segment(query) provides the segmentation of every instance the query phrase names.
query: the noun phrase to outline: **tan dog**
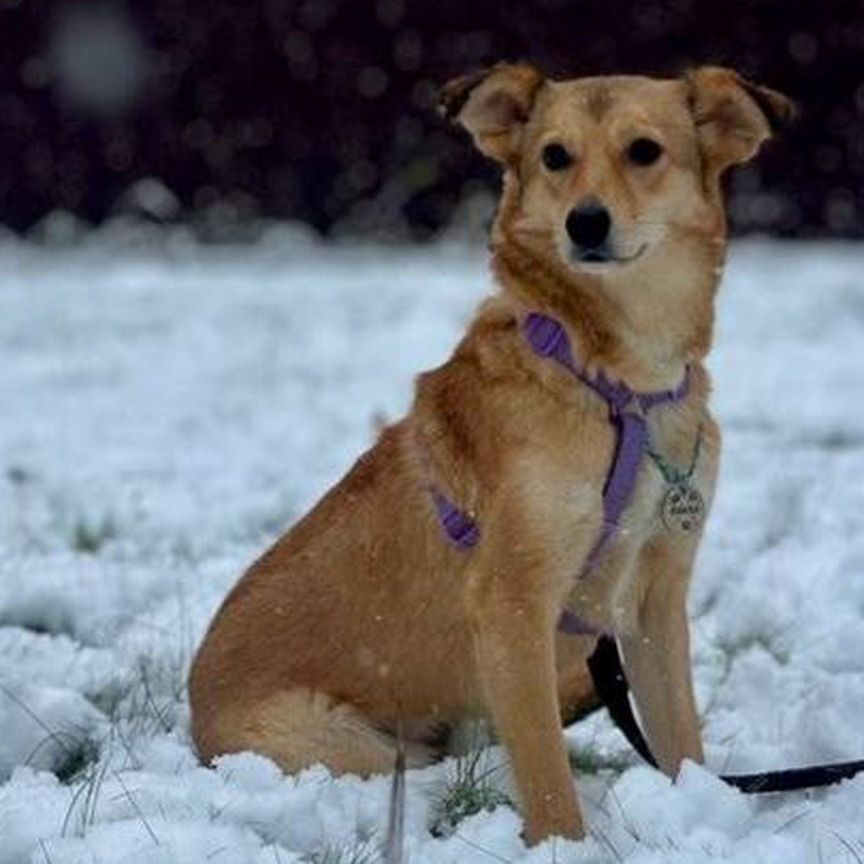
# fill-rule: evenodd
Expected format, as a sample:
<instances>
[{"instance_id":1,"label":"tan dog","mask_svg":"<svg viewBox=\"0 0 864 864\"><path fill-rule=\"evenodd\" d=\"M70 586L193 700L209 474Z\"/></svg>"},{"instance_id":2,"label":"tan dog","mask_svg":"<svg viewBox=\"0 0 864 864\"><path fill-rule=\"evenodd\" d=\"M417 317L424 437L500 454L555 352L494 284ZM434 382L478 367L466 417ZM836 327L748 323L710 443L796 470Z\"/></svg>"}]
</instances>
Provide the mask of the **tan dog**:
<instances>
[{"instance_id":1,"label":"tan dog","mask_svg":"<svg viewBox=\"0 0 864 864\"><path fill-rule=\"evenodd\" d=\"M727 241L719 178L728 166L750 159L791 107L785 98L722 68L703 68L675 81L623 76L552 82L528 65L499 65L483 75L455 81L444 90L443 106L471 134L478 148L504 166L504 193L492 234L492 263L501 291L483 305L448 363L419 377L412 412L388 429L336 487L251 568L224 602L195 661L190 684L193 734L202 758L247 748L268 755L289 772L320 762L339 772L367 774L392 770L397 722L409 740L409 763L419 766L432 757L431 735L438 726L488 712L509 754L531 842L556 833L579 838L583 826L561 729L561 715L591 692L584 661L595 640L555 632L562 608L617 636L651 746L665 772L675 774L683 758L703 759L691 681L685 599L700 532L670 534L658 512L667 486L656 466L644 458L622 528L593 573L576 580L601 528L603 488L617 442L606 403L562 367L535 354L522 338L521 323L534 310L563 324L580 367L643 391L674 388L690 368L686 399L651 411L648 420L652 448L668 463L685 469L702 439L691 482L710 504L717 468L720 435L706 408L710 383L702 364L712 337L712 308ZM431 490L439 491L477 519L481 540L470 550L454 547L442 530Z\"/></svg>"}]
</instances>

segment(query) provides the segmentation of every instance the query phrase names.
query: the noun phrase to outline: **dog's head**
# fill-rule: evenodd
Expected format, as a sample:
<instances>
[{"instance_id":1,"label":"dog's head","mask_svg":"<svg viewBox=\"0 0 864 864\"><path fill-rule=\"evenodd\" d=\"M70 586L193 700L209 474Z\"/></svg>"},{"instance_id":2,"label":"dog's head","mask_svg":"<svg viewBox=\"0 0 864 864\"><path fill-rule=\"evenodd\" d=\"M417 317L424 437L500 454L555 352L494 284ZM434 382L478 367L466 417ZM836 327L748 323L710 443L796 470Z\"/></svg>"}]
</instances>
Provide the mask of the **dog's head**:
<instances>
[{"instance_id":1,"label":"dog's head","mask_svg":"<svg viewBox=\"0 0 864 864\"><path fill-rule=\"evenodd\" d=\"M673 268L675 260L694 256L714 270L726 238L719 179L728 167L752 159L776 126L792 114L792 103L775 91L752 84L730 69L702 67L678 79L663 80L631 76L601 77L552 82L528 64L500 64L485 72L453 81L444 88L441 101L443 112L470 132L478 149L505 167L505 192L493 235L493 244L514 240L541 260L552 261L565 278L585 276L613 286L642 273Z\"/></svg>"}]
</instances>

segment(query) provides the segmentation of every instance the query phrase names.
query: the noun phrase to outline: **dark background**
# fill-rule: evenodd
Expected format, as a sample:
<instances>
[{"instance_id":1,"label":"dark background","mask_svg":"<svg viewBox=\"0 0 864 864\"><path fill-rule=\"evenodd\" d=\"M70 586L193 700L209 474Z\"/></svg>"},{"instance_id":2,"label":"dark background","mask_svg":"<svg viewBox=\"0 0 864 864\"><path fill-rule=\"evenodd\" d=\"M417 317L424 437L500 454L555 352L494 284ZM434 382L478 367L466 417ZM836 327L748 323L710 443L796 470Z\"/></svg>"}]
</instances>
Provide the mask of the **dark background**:
<instances>
[{"instance_id":1,"label":"dark background","mask_svg":"<svg viewBox=\"0 0 864 864\"><path fill-rule=\"evenodd\" d=\"M625 72L673 74L700 62L723 63L793 96L802 105L802 118L759 162L737 173L730 189L733 224L738 231L759 230L785 235L864 235L864 214L858 198L864 170L864 1L818 0L665 0L535 0L516 4L502 0L53 0L0 0L0 223L25 231L59 208L94 223L130 210L159 221L190 221L202 227L245 225L262 218L301 219L321 231L427 236L443 228L472 191L495 182L495 170L472 151L466 138L437 118L433 106L438 85L449 77L503 58L528 58L556 76Z\"/></svg>"}]
</instances>

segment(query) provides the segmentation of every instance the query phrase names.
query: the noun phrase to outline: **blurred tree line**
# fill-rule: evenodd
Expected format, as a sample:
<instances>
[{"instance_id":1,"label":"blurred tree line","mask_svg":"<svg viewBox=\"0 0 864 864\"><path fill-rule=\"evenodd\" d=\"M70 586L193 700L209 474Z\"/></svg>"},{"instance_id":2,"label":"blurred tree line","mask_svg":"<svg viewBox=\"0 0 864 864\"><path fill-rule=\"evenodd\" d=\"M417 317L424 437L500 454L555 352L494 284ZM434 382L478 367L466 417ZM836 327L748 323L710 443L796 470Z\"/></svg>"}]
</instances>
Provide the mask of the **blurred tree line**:
<instances>
[{"instance_id":1,"label":"blurred tree line","mask_svg":"<svg viewBox=\"0 0 864 864\"><path fill-rule=\"evenodd\" d=\"M673 74L701 62L723 63L793 96L804 110L799 124L760 161L737 174L730 189L733 223L738 231L864 236L864 217L858 192L864 175L864 7L862 0L532 0L213 0L0 0L0 223L26 230L59 208L94 223L131 209L157 220L206 219L237 225L260 217L300 219L319 229L429 235L448 225L461 201L495 184L495 171L434 113L436 90L449 77L503 58L526 58L558 77L615 72Z\"/></svg>"}]
</instances>

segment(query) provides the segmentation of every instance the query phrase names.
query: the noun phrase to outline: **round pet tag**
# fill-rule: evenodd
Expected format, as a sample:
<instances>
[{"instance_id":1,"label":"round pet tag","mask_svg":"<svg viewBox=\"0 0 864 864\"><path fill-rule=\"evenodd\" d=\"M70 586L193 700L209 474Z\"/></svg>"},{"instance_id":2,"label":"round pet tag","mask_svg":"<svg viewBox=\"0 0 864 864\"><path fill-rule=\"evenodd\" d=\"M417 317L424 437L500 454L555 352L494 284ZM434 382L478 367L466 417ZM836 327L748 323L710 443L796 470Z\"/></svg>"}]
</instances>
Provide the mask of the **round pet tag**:
<instances>
[{"instance_id":1,"label":"round pet tag","mask_svg":"<svg viewBox=\"0 0 864 864\"><path fill-rule=\"evenodd\" d=\"M697 489L692 486L684 484L677 484L670 487L664 498L662 508L662 521L667 530L673 533L688 534L698 530L702 526L705 516L705 506L703 497Z\"/></svg>"}]
</instances>

